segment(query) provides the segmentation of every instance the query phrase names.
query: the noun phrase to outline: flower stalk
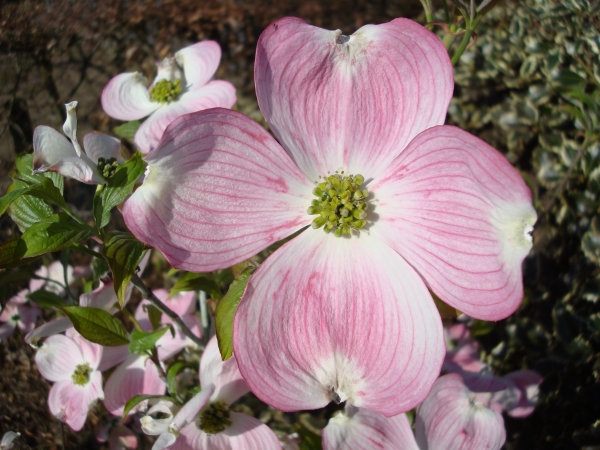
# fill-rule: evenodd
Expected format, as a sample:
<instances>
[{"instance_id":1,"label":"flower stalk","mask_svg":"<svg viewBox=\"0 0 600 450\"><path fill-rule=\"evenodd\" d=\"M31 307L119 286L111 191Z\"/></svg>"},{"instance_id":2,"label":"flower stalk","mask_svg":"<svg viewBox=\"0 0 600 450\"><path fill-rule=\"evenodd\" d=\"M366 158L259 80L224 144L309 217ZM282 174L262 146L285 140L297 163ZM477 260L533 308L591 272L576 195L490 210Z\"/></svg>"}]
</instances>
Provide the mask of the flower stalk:
<instances>
[{"instance_id":1,"label":"flower stalk","mask_svg":"<svg viewBox=\"0 0 600 450\"><path fill-rule=\"evenodd\" d=\"M134 275L131 279L131 283L139 290L143 298L149 301L160 311L165 314L176 324L179 329L197 345L202 349L204 346L202 340L191 331L177 314L163 303L143 282L138 275Z\"/></svg>"}]
</instances>

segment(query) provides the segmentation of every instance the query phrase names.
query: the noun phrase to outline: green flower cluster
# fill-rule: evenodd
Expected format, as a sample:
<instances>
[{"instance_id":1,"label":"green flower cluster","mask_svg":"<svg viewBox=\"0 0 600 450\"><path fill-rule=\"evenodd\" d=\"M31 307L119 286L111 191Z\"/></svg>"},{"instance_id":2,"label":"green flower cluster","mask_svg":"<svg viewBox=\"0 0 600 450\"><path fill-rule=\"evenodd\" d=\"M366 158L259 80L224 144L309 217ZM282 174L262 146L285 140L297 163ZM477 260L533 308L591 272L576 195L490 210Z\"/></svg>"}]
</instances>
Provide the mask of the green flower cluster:
<instances>
[{"instance_id":1,"label":"green flower cluster","mask_svg":"<svg viewBox=\"0 0 600 450\"><path fill-rule=\"evenodd\" d=\"M336 173L328 177L314 188L313 193L318 199L313 200L307 214L318 215L312 222L313 228L317 229L322 227L327 234L334 230L335 237L340 237L344 235L350 235L352 230L358 231L366 225L366 216L368 189L359 189L365 180L361 174L344 176L344 172Z\"/></svg>"},{"instance_id":2,"label":"green flower cluster","mask_svg":"<svg viewBox=\"0 0 600 450\"><path fill-rule=\"evenodd\" d=\"M90 375L92 371L90 365L87 363L81 364L77 366L72 376L72 380L75 385L81 386L85 386L89 381Z\"/></svg>"},{"instance_id":3,"label":"green flower cluster","mask_svg":"<svg viewBox=\"0 0 600 450\"><path fill-rule=\"evenodd\" d=\"M162 79L155 83L150 92L150 97L152 101L162 103L168 103L177 100L182 91L181 86L181 80L177 79L173 81Z\"/></svg>"},{"instance_id":4,"label":"green flower cluster","mask_svg":"<svg viewBox=\"0 0 600 450\"><path fill-rule=\"evenodd\" d=\"M107 159L100 157L97 164L98 169L102 176L107 179L113 176L119 164L116 159L117 158L112 157Z\"/></svg>"},{"instance_id":5,"label":"green flower cluster","mask_svg":"<svg viewBox=\"0 0 600 450\"><path fill-rule=\"evenodd\" d=\"M222 401L216 401L218 402L211 403L206 410L204 410L200 416L199 424L199 428L208 434L216 434L223 431L233 423L229 420L230 416L230 412L226 403Z\"/></svg>"}]
</instances>

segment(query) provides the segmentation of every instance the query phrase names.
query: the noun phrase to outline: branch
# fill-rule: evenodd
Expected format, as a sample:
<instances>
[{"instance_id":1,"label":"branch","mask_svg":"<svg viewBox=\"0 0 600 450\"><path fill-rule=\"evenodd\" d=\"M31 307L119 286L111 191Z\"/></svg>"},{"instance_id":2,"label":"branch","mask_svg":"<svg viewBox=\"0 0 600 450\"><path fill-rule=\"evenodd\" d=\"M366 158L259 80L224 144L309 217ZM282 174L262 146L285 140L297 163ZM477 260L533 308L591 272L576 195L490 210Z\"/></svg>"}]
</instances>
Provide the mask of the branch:
<instances>
[{"instance_id":1,"label":"branch","mask_svg":"<svg viewBox=\"0 0 600 450\"><path fill-rule=\"evenodd\" d=\"M134 275L131 279L131 283L140 291L144 299L148 300L160 311L165 314L176 324L179 329L197 345L201 348L205 347L202 340L197 336L188 328L180 317L153 294L151 290L145 285L138 275Z\"/></svg>"}]
</instances>

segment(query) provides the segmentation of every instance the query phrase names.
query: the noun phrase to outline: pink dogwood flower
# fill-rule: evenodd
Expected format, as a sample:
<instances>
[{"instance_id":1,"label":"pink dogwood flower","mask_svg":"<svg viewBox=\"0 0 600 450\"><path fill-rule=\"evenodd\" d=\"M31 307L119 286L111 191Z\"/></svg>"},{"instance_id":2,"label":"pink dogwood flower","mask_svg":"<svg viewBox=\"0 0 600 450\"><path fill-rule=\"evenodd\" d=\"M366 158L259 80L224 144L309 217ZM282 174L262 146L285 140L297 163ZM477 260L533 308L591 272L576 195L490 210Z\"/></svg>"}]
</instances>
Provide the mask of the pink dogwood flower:
<instances>
[{"instance_id":1,"label":"pink dogwood flower","mask_svg":"<svg viewBox=\"0 0 600 450\"><path fill-rule=\"evenodd\" d=\"M41 311L36 304L28 302L26 295L30 292L27 290L23 290L9 300L0 313L0 340L9 338L17 327L24 333L29 333L35 326L36 321L41 315Z\"/></svg>"},{"instance_id":2,"label":"pink dogwood flower","mask_svg":"<svg viewBox=\"0 0 600 450\"><path fill-rule=\"evenodd\" d=\"M101 101L104 111L113 118L130 121L149 116L138 129L134 138L134 142L141 152L146 153L155 147L167 126L180 115L215 107L231 108L236 102L235 88L231 83L219 80L210 81L219 66L222 51L215 41L203 41L180 50L172 57L157 63L157 76L148 90L145 78L138 72L125 73L115 76L103 90Z\"/></svg>"},{"instance_id":3,"label":"pink dogwood flower","mask_svg":"<svg viewBox=\"0 0 600 450\"><path fill-rule=\"evenodd\" d=\"M232 449L241 450L281 450L281 444L271 429L257 419L248 415L234 412L229 409L230 404L249 391L239 372L234 356L225 362L221 360L216 337L213 337L209 342L202 356L200 364L200 383L202 390L191 399L174 417L167 430L160 434L152 449L157 450L168 448L175 450L228 450Z\"/></svg>"},{"instance_id":4,"label":"pink dogwood flower","mask_svg":"<svg viewBox=\"0 0 600 450\"><path fill-rule=\"evenodd\" d=\"M159 376L158 369L155 364L147 355L130 354L128 346L110 348L99 366L104 370L119 364L106 382L104 404L110 413L116 415L122 415L126 402L135 395L146 394L160 395L165 392L166 386ZM198 318L193 313L195 309L195 294L191 292L183 292L167 300L168 293L165 289L153 291L167 306L179 315L192 332L201 337L202 333ZM169 330L156 343L159 362L170 358L192 343L181 331L175 327L174 337ZM136 311L135 317L145 331L151 331L152 327L145 308L150 303L146 301L141 301ZM163 315L160 321L166 325L171 323L171 319ZM139 408L133 408L131 412L135 412Z\"/></svg>"},{"instance_id":5,"label":"pink dogwood flower","mask_svg":"<svg viewBox=\"0 0 600 450\"><path fill-rule=\"evenodd\" d=\"M324 450L370 450L374 448L393 450L499 450L505 442L504 421L499 413L488 408L479 401L479 397L465 386L460 375L452 374L438 378L431 391L416 411L416 437L405 414L387 417L380 413L371 411L348 404L343 412L332 417L322 433Z\"/></svg>"},{"instance_id":6,"label":"pink dogwood flower","mask_svg":"<svg viewBox=\"0 0 600 450\"><path fill-rule=\"evenodd\" d=\"M104 397L102 386L102 373L97 369L102 355L102 346L89 342L73 329L69 329L64 336L60 334L49 337L38 350L35 357L35 361L42 376L48 380L54 382L49 395L48 402L51 413L60 420L69 425L74 431L78 431L83 427L89 410L94 403Z\"/></svg>"},{"instance_id":7,"label":"pink dogwood flower","mask_svg":"<svg viewBox=\"0 0 600 450\"><path fill-rule=\"evenodd\" d=\"M76 108L77 101L65 105L67 109L67 118L63 127L64 132L69 140L51 127L40 125L34 130L33 143L34 154L33 161L34 172L38 173L49 172L55 172L67 177L89 184L102 184L106 183L105 175L110 174L117 164L124 161L121 155L119 140L110 136L93 132L85 135L83 141L83 151L78 143L76 134L77 128Z\"/></svg>"},{"instance_id":8,"label":"pink dogwood flower","mask_svg":"<svg viewBox=\"0 0 600 450\"><path fill-rule=\"evenodd\" d=\"M424 399L438 375L445 354L441 320L428 289L456 309L483 320L498 320L511 314L521 302L523 290L521 264L532 246L530 233L536 218L529 189L505 157L481 140L457 128L443 125L453 88L453 70L445 48L435 35L407 18L363 27L350 36L312 26L299 19L283 18L265 29L258 42L254 79L260 108L278 142L258 124L233 110L215 109L182 116L169 126L155 150L145 157L148 165L146 181L126 202L122 211L128 228L142 241L159 249L174 267L199 272L223 269L250 257L295 232L304 230L272 254L251 277L235 316L233 344L240 370L252 391L267 404L284 411L321 408L331 401L344 401L391 416L413 408Z\"/></svg>"}]
</instances>

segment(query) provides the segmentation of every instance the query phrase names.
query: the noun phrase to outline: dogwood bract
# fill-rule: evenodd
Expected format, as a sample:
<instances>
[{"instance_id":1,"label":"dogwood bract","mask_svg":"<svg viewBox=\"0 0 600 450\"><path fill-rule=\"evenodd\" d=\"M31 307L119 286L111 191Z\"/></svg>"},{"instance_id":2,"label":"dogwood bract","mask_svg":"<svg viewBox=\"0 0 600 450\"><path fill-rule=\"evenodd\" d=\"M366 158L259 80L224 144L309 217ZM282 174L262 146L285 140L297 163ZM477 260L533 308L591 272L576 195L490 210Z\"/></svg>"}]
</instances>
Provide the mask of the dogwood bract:
<instances>
[{"instance_id":1,"label":"dogwood bract","mask_svg":"<svg viewBox=\"0 0 600 450\"><path fill-rule=\"evenodd\" d=\"M151 426L149 430L143 429L149 434L157 434L158 428L165 428L153 445L152 450L161 450L167 448L174 450L235 450L276 450L281 449L281 444L271 429L256 418L244 414L231 411L229 405L248 392L248 388L241 376L234 356L225 362L221 360L216 337L213 337L207 345L200 361L200 383L202 390L186 403L172 419L161 427ZM146 427L153 422L152 416L146 416L140 420ZM165 412L165 405L161 405L160 410Z\"/></svg>"},{"instance_id":2,"label":"dogwood bract","mask_svg":"<svg viewBox=\"0 0 600 450\"><path fill-rule=\"evenodd\" d=\"M68 424L73 430L78 431L83 427L90 407L98 400L103 398L102 375L98 368L102 354L102 346L87 341L72 328L66 331L66 335L57 334L48 338L38 350L35 357L36 364L42 376L48 380L54 382L49 394L48 402L51 413L60 420Z\"/></svg>"},{"instance_id":3,"label":"dogwood bract","mask_svg":"<svg viewBox=\"0 0 600 450\"><path fill-rule=\"evenodd\" d=\"M106 183L106 178L112 175L117 165L123 161L120 150L120 141L113 137L99 133L92 132L85 135L83 142L84 152L80 146L76 137L77 127L76 109L77 101L65 105L67 110L67 118L63 127L64 132L71 142L51 127L40 125L34 130L33 143L34 154L33 159L33 167L35 173L52 172L90 184L101 184Z\"/></svg>"},{"instance_id":4,"label":"dogwood bract","mask_svg":"<svg viewBox=\"0 0 600 450\"><path fill-rule=\"evenodd\" d=\"M251 277L236 314L232 341L242 376L259 399L283 411L320 408L332 401L344 401L391 416L413 408L424 399L438 375L444 356L442 324L428 288L456 309L483 320L499 320L516 310L522 298L521 262L531 247L530 233L536 218L529 191L519 174L502 155L481 140L457 128L443 124L453 89L452 67L444 47L435 35L409 19L398 19L383 25L366 25L350 36L308 25L300 19L284 18L268 27L258 41L254 79L261 111L279 143L259 125L235 111L216 109L183 116L168 127L157 148L146 157L148 165L146 181L123 206L127 227L141 240L158 248L175 267L200 272L226 268L245 259L299 230L305 230L272 254Z\"/></svg>"},{"instance_id":5,"label":"dogwood bract","mask_svg":"<svg viewBox=\"0 0 600 450\"><path fill-rule=\"evenodd\" d=\"M222 51L215 41L204 41L182 49L176 53L174 58L166 58L157 64L157 76L148 90L145 79L139 72L125 73L115 76L103 90L101 101L104 111L113 118L130 121L149 116L138 129L134 138L135 145L145 154L155 147L167 126L180 115L215 107L231 108L236 102L235 88L231 83L219 80L210 81L219 66Z\"/></svg>"}]
</instances>

